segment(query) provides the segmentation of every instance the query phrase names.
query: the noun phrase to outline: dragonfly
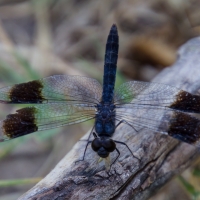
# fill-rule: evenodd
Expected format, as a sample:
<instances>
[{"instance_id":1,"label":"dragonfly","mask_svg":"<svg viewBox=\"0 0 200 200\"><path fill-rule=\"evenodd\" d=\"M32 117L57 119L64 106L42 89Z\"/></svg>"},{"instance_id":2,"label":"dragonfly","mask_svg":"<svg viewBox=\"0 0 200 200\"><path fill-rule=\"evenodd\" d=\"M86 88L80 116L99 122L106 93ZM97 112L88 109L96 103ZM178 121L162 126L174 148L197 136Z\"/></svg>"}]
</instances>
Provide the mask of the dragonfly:
<instances>
[{"instance_id":1,"label":"dragonfly","mask_svg":"<svg viewBox=\"0 0 200 200\"><path fill-rule=\"evenodd\" d=\"M11 104L32 104L34 105L17 110L14 114L7 115L5 119L0 122L0 142L2 142L26 135L35 132L78 123L94 119L95 123L90 135L93 134L94 138L91 142L88 138L87 147L90 143L93 150L102 158L107 158L111 152L116 150L120 156L116 143L124 145L131 151L128 145L120 141L116 141L111 138L119 125L123 123L131 127L136 131L144 128L157 132L168 135L182 141L193 145L197 145L200 138L200 120L192 115L195 113L200 113L200 96L192 94L178 88L163 84L150 82L134 81L125 82L115 90L115 84L118 56L119 40L117 26L113 24L109 33L106 45L103 81L103 88L97 80L83 76L61 75L55 75L45 78L24 83L16 84L12 86L4 87L0 89L0 103Z\"/></svg>"}]
</instances>

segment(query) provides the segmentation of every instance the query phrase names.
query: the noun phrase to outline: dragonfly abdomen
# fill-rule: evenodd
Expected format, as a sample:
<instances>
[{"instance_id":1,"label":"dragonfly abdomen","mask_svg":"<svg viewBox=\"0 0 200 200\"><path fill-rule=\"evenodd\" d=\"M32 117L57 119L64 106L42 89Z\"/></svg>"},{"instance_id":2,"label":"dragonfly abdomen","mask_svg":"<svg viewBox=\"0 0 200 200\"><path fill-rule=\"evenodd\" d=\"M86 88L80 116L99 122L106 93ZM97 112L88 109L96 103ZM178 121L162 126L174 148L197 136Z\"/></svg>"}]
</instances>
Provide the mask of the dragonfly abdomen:
<instances>
[{"instance_id":1,"label":"dragonfly abdomen","mask_svg":"<svg viewBox=\"0 0 200 200\"><path fill-rule=\"evenodd\" d=\"M105 59L104 68L103 87L103 89L102 102L107 103L108 103L112 102L113 98L115 81L116 72L118 55L118 48L119 44L118 37L118 33L116 25L114 24L111 28L110 32L108 36L106 47Z\"/></svg>"}]
</instances>

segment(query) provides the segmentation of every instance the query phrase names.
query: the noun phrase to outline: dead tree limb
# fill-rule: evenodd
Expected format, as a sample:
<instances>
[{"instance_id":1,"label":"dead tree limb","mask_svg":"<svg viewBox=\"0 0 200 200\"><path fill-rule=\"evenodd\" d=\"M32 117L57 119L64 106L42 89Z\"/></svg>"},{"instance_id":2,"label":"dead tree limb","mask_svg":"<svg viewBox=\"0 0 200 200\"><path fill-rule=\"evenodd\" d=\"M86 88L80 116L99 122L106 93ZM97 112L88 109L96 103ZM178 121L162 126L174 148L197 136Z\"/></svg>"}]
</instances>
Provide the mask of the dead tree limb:
<instances>
[{"instance_id":1,"label":"dead tree limb","mask_svg":"<svg viewBox=\"0 0 200 200\"><path fill-rule=\"evenodd\" d=\"M162 134L143 129L137 133L127 125L121 125L116 131L114 135L115 140L126 142L134 153L141 161L134 159L128 150L124 147L119 146L121 156L113 167L109 176L105 171L103 162L98 162L99 158L89 147L84 161L75 164L75 161L79 160L83 154L85 142L78 142L74 147L47 176L29 191L18 199L23 200L31 199L34 200L57 199L61 200L67 199L80 200L89 199L105 200L112 199L131 199L142 200L147 199L170 180L171 178L180 173L190 165L198 155L197 148ZM200 38L196 38L191 40L181 47L179 51L179 60L172 66L163 70L152 82L163 83L178 87L194 94L200 92ZM116 153L111 153L111 159L115 159ZM88 134L83 137L88 137Z\"/></svg>"}]
</instances>

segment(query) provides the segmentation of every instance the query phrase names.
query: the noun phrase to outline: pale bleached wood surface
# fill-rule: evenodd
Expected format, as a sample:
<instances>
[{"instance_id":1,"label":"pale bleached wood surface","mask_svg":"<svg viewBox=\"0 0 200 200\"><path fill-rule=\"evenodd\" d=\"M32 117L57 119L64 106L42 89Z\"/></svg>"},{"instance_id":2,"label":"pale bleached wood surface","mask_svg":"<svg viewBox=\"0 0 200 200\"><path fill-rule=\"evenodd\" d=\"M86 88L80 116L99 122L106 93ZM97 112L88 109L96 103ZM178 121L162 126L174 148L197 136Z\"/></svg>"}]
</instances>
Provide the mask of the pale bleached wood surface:
<instances>
[{"instance_id":1,"label":"pale bleached wood surface","mask_svg":"<svg viewBox=\"0 0 200 200\"><path fill-rule=\"evenodd\" d=\"M122 124L116 131L113 139L122 141L127 143L136 156L141 158L140 162L132 157L125 147L119 147L121 156L111 170L111 175L109 178L104 167L103 162L98 162L99 158L89 147L86 154L85 161L75 164L75 161L81 158L85 146L85 142L78 142L74 147L57 165L47 176L29 191L18 199L25 200L29 199L34 200L62 200L66 199L81 200L90 200L94 199L99 200L118 199L129 200L127 199L144 200L152 196L155 192L168 182L171 178L180 173L190 165L198 155L197 148L187 144L179 142L171 137L143 129L137 134L128 126ZM181 47L179 51L179 57L176 63L172 66L163 70L152 82L164 83L178 87L192 93L200 93L200 37L191 40ZM116 154L112 153L110 158L114 159ZM88 137L85 134L84 138Z\"/></svg>"}]
</instances>

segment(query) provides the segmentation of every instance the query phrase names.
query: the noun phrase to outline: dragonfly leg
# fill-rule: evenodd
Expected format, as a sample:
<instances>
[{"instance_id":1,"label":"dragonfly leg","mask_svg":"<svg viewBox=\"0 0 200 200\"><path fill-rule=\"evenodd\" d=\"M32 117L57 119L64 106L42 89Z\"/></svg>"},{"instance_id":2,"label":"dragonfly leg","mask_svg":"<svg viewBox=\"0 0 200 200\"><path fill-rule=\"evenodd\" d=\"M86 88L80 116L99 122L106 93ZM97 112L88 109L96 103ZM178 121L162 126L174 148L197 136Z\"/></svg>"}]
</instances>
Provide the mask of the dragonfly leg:
<instances>
[{"instance_id":1,"label":"dragonfly leg","mask_svg":"<svg viewBox=\"0 0 200 200\"><path fill-rule=\"evenodd\" d=\"M140 159L133 154L131 150L126 143L119 141L114 140L114 142L118 143L119 144L125 145L132 155L133 157L140 161ZM117 159L119 156L118 154L118 156ZM115 159L115 161L116 161L116 160Z\"/></svg>"},{"instance_id":2,"label":"dragonfly leg","mask_svg":"<svg viewBox=\"0 0 200 200\"><path fill-rule=\"evenodd\" d=\"M77 161L76 162L76 163L80 161L83 161L84 160L86 151L89 144L92 143L92 140L89 140L92 134L95 134L93 133L94 125L90 133L88 138L85 140L79 140L82 141L86 141L87 142L84 152L82 159L81 159Z\"/></svg>"},{"instance_id":3,"label":"dragonfly leg","mask_svg":"<svg viewBox=\"0 0 200 200\"><path fill-rule=\"evenodd\" d=\"M118 154L117 156L110 166L110 170L112 166L115 162L116 162L120 155L120 151L116 148L116 150Z\"/></svg>"},{"instance_id":4,"label":"dragonfly leg","mask_svg":"<svg viewBox=\"0 0 200 200\"><path fill-rule=\"evenodd\" d=\"M86 145L82 159L75 161L75 163L82 161L84 161L86 151L89 144L92 143L92 139L91 141L88 141ZM87 141L86 139L85 141Z\"/></svg>"},{"instance_id":5,"label":"dragonfly leg","mask_svg":"<svg viewBox=\"0 0 200 200\"><path fill-rule=\"evenodd\" d=\"M125 120L123 120L119 121L120 122L116 125L115 129L121 124L123 123L128 125L133 128L137 133L139 131L133 126Z\"/></svg>"},{"instance_id":6,"label":"dragonfly leg","mask_svg":"<svg viewBox=\"0 0 200 200\"><path fill-rule=\"evenodd\" d=\"M93 128L92 128L90 133L87 139L85 140L78 140L81 141L89 141L90 138L93 133L94 127L93 125Z\"/></svg>"}]
</instances>

